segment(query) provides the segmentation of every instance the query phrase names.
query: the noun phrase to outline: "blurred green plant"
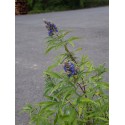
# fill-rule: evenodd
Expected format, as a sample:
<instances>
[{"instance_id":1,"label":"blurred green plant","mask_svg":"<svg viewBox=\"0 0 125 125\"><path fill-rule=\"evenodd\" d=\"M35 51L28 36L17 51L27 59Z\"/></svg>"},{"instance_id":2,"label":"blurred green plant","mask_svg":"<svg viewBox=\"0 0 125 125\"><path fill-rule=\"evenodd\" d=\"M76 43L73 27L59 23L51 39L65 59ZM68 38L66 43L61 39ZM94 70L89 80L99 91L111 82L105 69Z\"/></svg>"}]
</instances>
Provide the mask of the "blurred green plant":
<instances>
[{"instance_id":1,"label":"blurred green plant","mask_svg":"<svg viewBox=\"0 0 125 125\"><path fill-rule=\"evenodd\" d=\"M71 0L73 1L69 0L27 0L28 3L29 13L45 12L51 11L55 11L68 10L73 9L86 8L91 7L102 6L107 5L109 4L109 0Z\"/></svg>"},{"instance_id":2,"label":"blurred green plant","mask_svg":"<svg viewBox=\"0 0 125 125\"><path fill-rule=\"evenodd\" d=\"M108 83L104 81L103 76L106 71L107 73L107 69L103 66L105 65L100 65L97 67L93 66L93 65L87 56L83 55L79 60L75 55L75 53L82 50L82 48L78 48L74 51L70 51L67 46L71 46L74 47L74 41L78 40L80 38L76 37L66 37L70 32L62 30L61 31L57 28L55 24L52 23L45 20L44 21L48 30L48 35L49 35L46 39L47 46L46 50L46 54L52 51L53 50L57 50L61 48L64 48L65 52L61 54L58 55L55 59L55 63L48 67L46 71L44 72L45 82L44 95L46 98L46 100L35 104L35 105L30 104L26 105L23 109L23 111L28 113L30 117L30 124L41 125L108 125L109 123L109 100L108 93L109 85ZM63 66L63 70L57 72L53 69L61 65Z\"/></svg>"}]
</instances>

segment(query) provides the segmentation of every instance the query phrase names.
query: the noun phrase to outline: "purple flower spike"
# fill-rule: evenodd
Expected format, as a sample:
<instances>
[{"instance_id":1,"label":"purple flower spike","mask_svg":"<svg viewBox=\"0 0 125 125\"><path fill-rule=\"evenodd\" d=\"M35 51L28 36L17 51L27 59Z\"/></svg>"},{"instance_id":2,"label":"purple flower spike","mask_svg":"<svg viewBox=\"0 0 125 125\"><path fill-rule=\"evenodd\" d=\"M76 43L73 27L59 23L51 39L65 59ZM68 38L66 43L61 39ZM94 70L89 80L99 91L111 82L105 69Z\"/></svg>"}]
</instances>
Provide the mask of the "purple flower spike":
<instances>
[{"instance_id":1,"label":"purple flower spike","mask_svg":"<svg viewBox=\"0 0 125 125\"><path fill-rule=\"evenodd\" d=\"M55 24L52 23L48 21L44 20L44 22L46 25L47 31L48 29L48 34L49 36L53 36L54 34L58 32L58 30Z\"/></svg>"},{"instance_id":2,"label":"purple flower spike","mask_svg":"<svg viewBox=\"0 0 125 125\"><path fill-rule=\"evenodd\" d=\"M70 62L65 62L64 65L64 69L68 76L69 77L70 77L77 74L77 70L75 68L74 64Z\"/></svg>"}]
</instances>

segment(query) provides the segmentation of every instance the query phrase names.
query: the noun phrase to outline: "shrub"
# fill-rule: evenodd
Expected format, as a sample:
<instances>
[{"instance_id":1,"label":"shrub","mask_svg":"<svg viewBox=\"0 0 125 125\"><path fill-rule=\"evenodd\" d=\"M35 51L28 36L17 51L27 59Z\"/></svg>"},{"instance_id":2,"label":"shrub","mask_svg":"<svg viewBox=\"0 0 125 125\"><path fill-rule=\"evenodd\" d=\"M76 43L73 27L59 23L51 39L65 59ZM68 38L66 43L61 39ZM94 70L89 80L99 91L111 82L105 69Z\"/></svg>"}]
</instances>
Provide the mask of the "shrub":
<instances>
[{"instance_id":1,"label":"shrub","mask_svg":"<svg viewBox=\"0 0 125 125\"><path fill-rule=\"evenodd\" d=\"M36 13L39 12L44 12L53 11L68 10L73 9L86 8L100 6L104 6L109 4L109 0L71 0L73 1L69 0L26 0L28 1L28 5L29 11Z\"/></svg>"},{"instance_id":2,"label":"shrub","mask_svg":"<svg viewBox=\"0 0 125 125\"><path fill-rule=\"evenodd\" d=\"M28 113L29 113L30 119L30 123L32 123L36 125L108 125L109 117L109 110L108 89L108 83L103 80L103 77L104 73L108 70L103 66L105 65L100 65L97 67L93 66L93 65L86 55L82 55L80 59L75 57L75 53L83 49L79 48L73 51L68 50L68 46L70 45L74 47L74 41L78 40L80 38L76 37L68 37L66 40L66 36L70 33L68 32L63 30L59 30L56 26L56 25L50 22L44 20L45 23L48 30L48 35L50 35L46 38L47 42L46 54L47 53L51 52L50 51L59 49L63 47L65 51L64 53L60 54L55 58L56 62L47 68L48 69L44 72L45 80L45 84L44 95L46 98L46 100L35 104L35 105L30 104L26 105L22 110ZM61 71L56 71L53 69L61 64L63 67Z\"/></svg>"}]
</instances>

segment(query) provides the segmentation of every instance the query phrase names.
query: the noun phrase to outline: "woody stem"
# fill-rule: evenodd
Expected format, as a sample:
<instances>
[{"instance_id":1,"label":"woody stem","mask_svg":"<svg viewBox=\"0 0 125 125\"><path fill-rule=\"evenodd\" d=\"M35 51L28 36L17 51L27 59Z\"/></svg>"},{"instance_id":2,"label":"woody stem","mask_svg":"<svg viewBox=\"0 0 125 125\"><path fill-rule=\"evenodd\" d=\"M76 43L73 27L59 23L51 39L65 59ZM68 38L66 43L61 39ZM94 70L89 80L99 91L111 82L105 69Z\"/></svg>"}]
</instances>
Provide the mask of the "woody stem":
<instances>
[{"instance_id":1,"label":"woody stem","mask_svg":"<svg viewBox=\"0 0 125 125\"><path fill-rule=\"evenodd\" d=\"M72 61L76 63L77 65L77 63L70 51L68 50L67 45L64 45L65 50L69 55Z\"/></svg>"}]
</instances>

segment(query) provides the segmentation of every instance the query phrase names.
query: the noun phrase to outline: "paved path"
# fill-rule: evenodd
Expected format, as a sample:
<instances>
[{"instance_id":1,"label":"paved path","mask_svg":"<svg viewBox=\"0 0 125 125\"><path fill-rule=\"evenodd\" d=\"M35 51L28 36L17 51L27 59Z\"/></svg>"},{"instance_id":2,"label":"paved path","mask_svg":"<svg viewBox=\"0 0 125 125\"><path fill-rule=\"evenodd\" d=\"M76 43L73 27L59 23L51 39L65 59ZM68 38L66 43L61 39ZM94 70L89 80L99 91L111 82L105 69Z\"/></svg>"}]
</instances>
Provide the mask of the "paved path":
<instances>
[{"instance_id":1,"label":"paved path","mask_svg":"<svg viewBox=\"0 0 125 125\"><path fill-rule=\"evenodd\" d=\"M87 54L93 61L95 65L97 65L101 63L106 63L107 68L108 67L109 37L109 29L108 25L109 21L108 14L109 12L108 7L100 7L98 8L84 9L72 11L56 12L41 14L30 15L16 16L16 56L16 110L16 125L27 125L28 123L28 118L26 114L20 114L21 109L24 105L25 104L30 102L31 103L41 101L43 98L42 94L44 83L44 81L42 77L42 72L52 63L52 59L57 55L57 52L53 52L46 56L44 54L45 47L45 43L44 39L47 35L47 32L42 21L43 17L54 22L61 28L64 29L68 29L72 30L72 35L74 35L82 37L83 39L78 42L76 46L82 47L83 49L79 56L82 54ZM108 75L109 74L105 75L105 78L108 82ZM61 52L64 50L60 50Z\"/></svg>"}]
</instances>

